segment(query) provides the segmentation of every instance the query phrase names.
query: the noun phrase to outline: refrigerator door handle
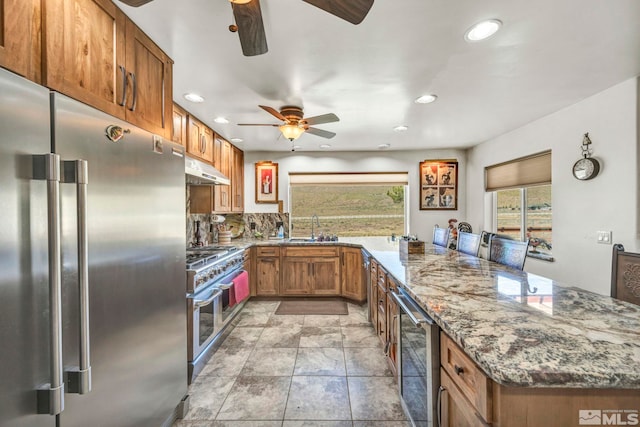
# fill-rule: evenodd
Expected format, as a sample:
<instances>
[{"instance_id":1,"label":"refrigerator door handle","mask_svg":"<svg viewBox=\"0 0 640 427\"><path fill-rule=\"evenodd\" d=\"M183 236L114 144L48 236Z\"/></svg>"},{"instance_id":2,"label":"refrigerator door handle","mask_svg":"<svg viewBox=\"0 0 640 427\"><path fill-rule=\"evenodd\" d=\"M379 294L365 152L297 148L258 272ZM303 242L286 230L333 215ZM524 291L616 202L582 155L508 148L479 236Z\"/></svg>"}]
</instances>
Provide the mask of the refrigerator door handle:
<instances>
[{"instance_id":1,"label":"refrigerator door handle","mask_svg":"<svg viewBox=\"0 0 640 427\"><path fill-rule=\"evenodd\" d=\"M71 368L65 372L69 393L85 394L91 391L90 341L89 314L89 295L88 262L87 207L88 164L86 160L62 161L63 175L62 183L76 183L77 211L77 233L79 304L79 366Z\"/></svg>"},{"instance_id":2,"label":"refrigerator door handle","mask_svg":"<svg viewBox=\"0 0 640 427\"><path fill-rule=\"evenodd\" d=\"M41 414L58 415L64 410L64 392L62 346L61 293L61 251L60 228L60 158L58 154L49 153L42 155L34 155L32 159L33 180L45 180L47 184L48 250L49 293L50 347L49 351L50 367L50 383L42 385L37 391L37 412Z\"/></svg>"}]
</instances>

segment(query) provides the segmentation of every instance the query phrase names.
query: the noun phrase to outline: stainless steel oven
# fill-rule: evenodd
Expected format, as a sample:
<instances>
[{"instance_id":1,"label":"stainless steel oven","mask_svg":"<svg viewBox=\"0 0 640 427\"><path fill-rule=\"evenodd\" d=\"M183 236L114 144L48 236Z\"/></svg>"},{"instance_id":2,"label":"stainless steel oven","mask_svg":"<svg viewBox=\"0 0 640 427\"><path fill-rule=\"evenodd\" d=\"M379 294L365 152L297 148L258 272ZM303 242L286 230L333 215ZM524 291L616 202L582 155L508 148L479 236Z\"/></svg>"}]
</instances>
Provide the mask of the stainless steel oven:
<instances>
[{"instance_id":1,"label":"stainless steel oven","mask_svg":"<svg viewBox=\"0 0 640 427\"><path fill-rule=\"evenodd\" d=\"M193 380L205 364L213 350L214 345L232 319L242 310L245 302L235 303L234 281L243 273L244 252L232 247L203 249L189 250L187 258L187 292L188 372L189 383Z\"/></svg>"},{"instance_id":2,"label":"stainless steel oven","mask_svg":"<svg viewBox=\"0 0 640 427\"><path fill-rule=\"evenodd\" d=\"M425 427L437 427L439 423L437 419L437 397L440 384L439 368L440 362L439 327L427 313L422 310L412 298L400 287L397 292L391 292L392 297L398 305L399 319L398 343L399 349L399 376L401 400L406 413L414 426Z\"/></svg>"}]
</instances>

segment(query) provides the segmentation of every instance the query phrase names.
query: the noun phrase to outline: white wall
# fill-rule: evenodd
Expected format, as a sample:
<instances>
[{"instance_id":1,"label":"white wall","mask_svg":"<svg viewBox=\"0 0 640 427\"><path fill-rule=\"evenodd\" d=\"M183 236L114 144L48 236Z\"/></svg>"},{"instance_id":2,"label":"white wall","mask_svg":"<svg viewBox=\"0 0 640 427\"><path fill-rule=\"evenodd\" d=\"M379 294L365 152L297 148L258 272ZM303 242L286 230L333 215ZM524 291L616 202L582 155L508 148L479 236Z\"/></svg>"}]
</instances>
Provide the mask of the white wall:
<instances>
[{"instance_id":1,"label":"white wall","mask_svg":"<svg viewBox=\"0 0 640 427\"><path fill-rule=\"evenodd\" d=\"M528 258L525 270L603 294L609 294L612 245L596 244L596 230L609 230L613 232L613 241L624 245L626 250L637 251L639 246L638 235L638 207L640 203L638 195L638 150L640 122L637 108L640 101L638 79L633 78L573 105L473 148L468 153L466 174L467 214L474 229L492 229L491 197L484 192L484 167L549 149L552 149L553 254L556 261L552 263ZM580 146L584 132L589 132L595 156L601 162L601 172L594 180L578 181L572 176L571 167L581 156Z\"/></svg>"},{"instance_id":2,"label":"white wall","mask_svg":"<svg viewBox=\"0 0 640 427\"><path fill-rule=\"evenodd\" d=\"M255 162L266 160L278 163L279 175L278 196L283 202L285 212L289 212L288 185L288 173L293 172L409 172L409 188L407 199L410 203L409 218L409 233L418 235L421 240L431 241L432 229L435 224L446 227L448 218L466 219L466 196L465 185L459 185L458 201L459 207L457 211L419 211L419 162L428 159L457 159L459 163L459 183L466 182L466 150L421 150L413 151L340 152L245 152L245 213L278 212L278 204L255 204ZM317 212L321 217L321 208Z\"/></svg>"}]
</instances>

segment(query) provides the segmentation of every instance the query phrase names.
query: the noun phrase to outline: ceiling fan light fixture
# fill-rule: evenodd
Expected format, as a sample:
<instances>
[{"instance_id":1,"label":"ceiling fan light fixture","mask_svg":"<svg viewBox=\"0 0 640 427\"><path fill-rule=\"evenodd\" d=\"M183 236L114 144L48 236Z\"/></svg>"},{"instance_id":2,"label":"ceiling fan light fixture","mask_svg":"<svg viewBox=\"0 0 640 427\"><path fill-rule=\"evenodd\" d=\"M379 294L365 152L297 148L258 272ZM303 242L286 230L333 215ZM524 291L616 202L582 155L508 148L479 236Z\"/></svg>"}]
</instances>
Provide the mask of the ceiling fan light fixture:
<instances>
[{"instance_id":1,"label":"ceiling fan light fixture","mask_svg":"<svg viewBox=\"0 0 640 427\"><path fill-rule=\"evenodd\" d=\"M240 143L244 141L242 138L241 138L233 137L235 138L231 138L230 141L234 143Z\"/></svg>"},{"instance_id":2,"label":"ceiling fan light fixture","mask_svg":"<svg viewBox=\"0 0 640 427\"><path fill-rule=\"evenodd\" d=\"M183 95L185 99L191 102L197 103L201 103L204 102L204 97L195 93L187 93Z\"/></svg>"},{"instance_id":3,"label":"ceiling fan light fixture","mask_svg":"<svg viewBox=\"0 0 640 427\"><path fill-rule=\"evenodd\" d=\"M408 126L402 125L400 125L393 128L393 130L397 132L404 132L408 130Z\"/></svg>"},{"instance_id":4,"label":"ceiling fan light fixture","mask_svg":"<svg viewBox=\"0 0 640 427\"><path fill-rule=\"evenodd\" d=\"M414 100L415 103L420 104L426 104L434 102L438 99L437 95L431 94L427 94L429 95L424 95L419 97Z\"/></svg>"},{"instance_id":5,"label":"ceiling fan light fixture","mask_svg":"<svg viewBox=\"0 0 640 427\"><path fill-rule=\"evenodd\" d=\"M501 20L493 19L478 22L466 31L464 37L466 41L471 42L475 42L484 40L490 37L496 33L500 28L502 24Z\"/></svg>"},{"instance_id":6,"label":"ceiling fan light fixture","mask_svg":"<svg viewBox=\"0 0 640 427\"><path fill-rule=\"evenodd\" d=\"M232 3L237 4L246 4L252 1L253 0L228 0Z\"/></svg>"},{"instance_id":7,"label":"ceiling fan light fixture","mask_svg":"<svg viewBox=\"0 0 640 427\"><path fill-rule=\"evenodd\" d=\"M278 127L281 132L283 136L291 141L293 141L302 135L305 131L305 129L297 125L293 124L286 124Z\"/></svg>"},{"instance_id":8,"label":"ceiling fan light fixture","mask_svg":"<svg viewBox=\"0 0 640 427\"><path fill-rule=\"evenodd\" d=\"M219 117L221 116L214 118L214 122L220 124L228 124L229 122L229 120L223 117Z\"/></svg>"}]
</instances>

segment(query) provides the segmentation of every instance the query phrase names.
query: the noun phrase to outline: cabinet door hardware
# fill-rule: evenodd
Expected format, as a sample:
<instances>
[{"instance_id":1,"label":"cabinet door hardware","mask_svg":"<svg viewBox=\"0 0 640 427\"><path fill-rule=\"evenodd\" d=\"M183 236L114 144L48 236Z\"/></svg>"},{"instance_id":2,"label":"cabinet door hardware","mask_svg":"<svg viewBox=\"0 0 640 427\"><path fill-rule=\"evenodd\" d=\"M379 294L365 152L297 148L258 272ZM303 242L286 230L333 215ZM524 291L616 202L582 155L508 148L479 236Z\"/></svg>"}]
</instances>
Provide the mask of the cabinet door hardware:
<instances>
[{"instance_id":1,"label":"cabinet door hardware","mask_svg":"<svg viewBox=\"0 0 640 427\"><path fill-rule=\"evenodd\" d=\"M126 102L127 86L128 79L127 78L127 74L125 69L122 65L118 65L118 67L121 73L122 77L122 92L121 101L117 103L119 104L117 105L124 106L125 106Z\"/></svg>"}]
</instances>

